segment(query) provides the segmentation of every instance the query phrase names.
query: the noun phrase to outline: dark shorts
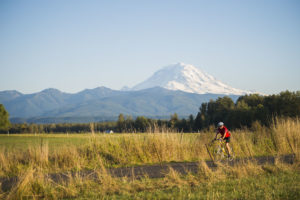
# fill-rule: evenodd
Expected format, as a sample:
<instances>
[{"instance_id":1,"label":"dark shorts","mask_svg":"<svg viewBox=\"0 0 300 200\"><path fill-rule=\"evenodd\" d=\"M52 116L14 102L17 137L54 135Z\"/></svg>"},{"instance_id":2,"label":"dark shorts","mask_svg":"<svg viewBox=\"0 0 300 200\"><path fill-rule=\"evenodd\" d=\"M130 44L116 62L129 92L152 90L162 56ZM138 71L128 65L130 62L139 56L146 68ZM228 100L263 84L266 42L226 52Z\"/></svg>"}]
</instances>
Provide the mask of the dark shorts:
<instances>
[{"instance_id":1,"label":"dark shorts","mask_svg":"<svg viewBox=\"0 0 300 200\"><path fill-rule=\"evenodd\" d=\"M224 138L224 139L226 143L230 143L230 137L228 137Z\"/></svg>"}]
</instances>

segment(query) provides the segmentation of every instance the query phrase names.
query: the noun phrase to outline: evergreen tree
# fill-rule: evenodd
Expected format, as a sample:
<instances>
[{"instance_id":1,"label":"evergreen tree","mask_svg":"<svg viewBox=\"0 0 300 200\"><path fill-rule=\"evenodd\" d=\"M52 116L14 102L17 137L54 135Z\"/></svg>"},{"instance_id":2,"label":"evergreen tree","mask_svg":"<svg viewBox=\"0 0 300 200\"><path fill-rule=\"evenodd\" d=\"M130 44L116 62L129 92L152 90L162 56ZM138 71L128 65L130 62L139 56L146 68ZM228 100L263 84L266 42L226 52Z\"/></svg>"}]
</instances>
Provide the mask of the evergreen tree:
<instances>
[{"instance_id":1,"label":"evergreen tree","mask_svg":"<svg viewBox=\"0 0 300 200\"><path fill-rule=\"evenodd\" d=\"M135 126L136 130L141 132L145 132L149 126L149 123L147 119L143 116L138 116L135 121Z\"/></svg>"},{"instance_id":2,"label":"evergreen tree","mask_svg":"<svg viewBox=\"0 0 300 200\"><path fill-rule=\"evenodd\" d=\"M126 116L125 122L126 132L133 132L134 130L134 121L132 117L133 116Z\"/></svg>"},{"instance_id":3,"label":"evergreen tree","mask_svg":"<svg viewBox=\"0 0 300 200\"><path fill-rule=\"evenodd\" d=\"M188 132L193 132L194 126L194 117L192 114L189 116L188 123Z\"/></svg>"},{"instance_id":4,"label":"evergreen tree","mask_svg":"<svg viewBox=\"0 0 300 200\"><path fill-rule=\"evenodd\" d=\"M120 133L124 131L125 131L125 119L123 114L121 113L118 118L117 125L118 132L120 132Z\"/></svg>"},{"instance_id":5,"label":"evergreen tree","mask_svg":"<svg viewBox=\"0 0 300 200\"><path fill-rule=\"evenodd\" d=\"M2 104L0 104L0 129L1 131L5 131L9 130L9 129L11 125L9 119L9 113L7 112Z\"/></svg>"},{"instance_id":6,"label":"evergreen tree","mask_svg":"<svg viewBox=\"0 0 300 200\"><path fill-rule=\"evenodd\" d=\"M177 127L179 120L177 113L173 113L175 114L171 115L170 122L170 127L173 129Z\"/></svg>"}]
</instances>

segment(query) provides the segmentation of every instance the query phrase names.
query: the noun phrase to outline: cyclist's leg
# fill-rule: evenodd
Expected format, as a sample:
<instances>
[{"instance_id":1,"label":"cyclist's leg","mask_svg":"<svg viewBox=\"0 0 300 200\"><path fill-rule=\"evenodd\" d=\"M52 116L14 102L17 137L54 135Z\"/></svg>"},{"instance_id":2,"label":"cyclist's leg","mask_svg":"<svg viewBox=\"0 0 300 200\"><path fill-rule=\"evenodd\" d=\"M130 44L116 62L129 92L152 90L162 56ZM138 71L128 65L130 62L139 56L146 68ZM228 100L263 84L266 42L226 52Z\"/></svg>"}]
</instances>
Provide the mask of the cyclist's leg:
<instances>
[{"instance_id":1,"label":"cyclist's leg","mask_svg":"<svg viewBox=\"0 0 300 200\"><path fill-rule=\"evenodd\" d=\"M226 137L228 138L225 138L226 146L226 148L228 155L231 155L231 149L229 145L230 141L230 137Z\"/></svg>"}]
</instances>

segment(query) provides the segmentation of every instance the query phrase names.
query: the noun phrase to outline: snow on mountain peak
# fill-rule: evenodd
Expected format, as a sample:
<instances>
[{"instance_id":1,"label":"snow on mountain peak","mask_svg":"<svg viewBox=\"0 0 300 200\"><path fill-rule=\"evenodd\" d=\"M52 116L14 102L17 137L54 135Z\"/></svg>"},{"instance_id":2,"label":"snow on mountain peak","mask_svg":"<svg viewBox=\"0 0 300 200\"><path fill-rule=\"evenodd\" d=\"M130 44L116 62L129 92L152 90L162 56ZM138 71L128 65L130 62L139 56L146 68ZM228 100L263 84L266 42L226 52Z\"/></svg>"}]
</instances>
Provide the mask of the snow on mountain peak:
<instances>
[{"instance_id":1,"label":"snow on mountain peak","mask_svg":"<svg viewBox=\"0 0 300 200\"><path fill-rule=\"evenodd\" d=\"M149 78L143 82L133 87L132 90L139 90L148 88L157 87L157 86L172 90L179 90L192 93L204 94L207 93L219 94L223 94L230 95L228 94L241 95L248 94L251 92L233 88L217 80L212 76L204 72L192 65L188 64L181 63L177 63L169 66L164 67L156 72Z\"/></svg>"}]
</instances>

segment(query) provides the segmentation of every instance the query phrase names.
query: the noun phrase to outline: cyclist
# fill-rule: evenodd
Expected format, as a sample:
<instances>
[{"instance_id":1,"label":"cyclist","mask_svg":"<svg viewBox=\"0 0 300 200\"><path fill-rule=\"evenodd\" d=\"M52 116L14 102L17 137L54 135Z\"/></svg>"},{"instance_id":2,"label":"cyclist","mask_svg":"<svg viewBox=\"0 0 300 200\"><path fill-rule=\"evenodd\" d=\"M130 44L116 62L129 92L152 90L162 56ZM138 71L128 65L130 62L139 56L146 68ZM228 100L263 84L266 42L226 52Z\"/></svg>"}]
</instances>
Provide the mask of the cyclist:
<instances>
[{"instance_id":1,"label":"cyclist","mask_svg":"<svg viewBox=\"0 0 300 200\"><path fill-rule=\"evenodd\" d=\"M231 153L231 150L229 145L230 141L230 137L231 135L229 131L226 126L225 126L223 122L219 122L217 126L218 126L218 127L215 138L213 139L216 140L218 135L219 134L220 134L222 139L225 140L226 144L226 148L228 153L228 157L230 157Z\"/></svg>"}]
</instances>

